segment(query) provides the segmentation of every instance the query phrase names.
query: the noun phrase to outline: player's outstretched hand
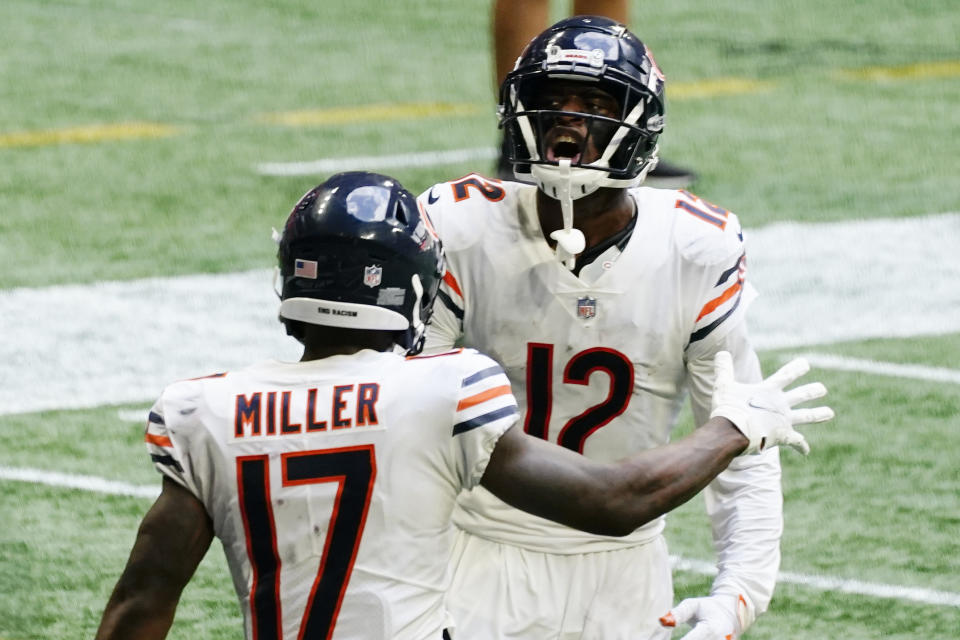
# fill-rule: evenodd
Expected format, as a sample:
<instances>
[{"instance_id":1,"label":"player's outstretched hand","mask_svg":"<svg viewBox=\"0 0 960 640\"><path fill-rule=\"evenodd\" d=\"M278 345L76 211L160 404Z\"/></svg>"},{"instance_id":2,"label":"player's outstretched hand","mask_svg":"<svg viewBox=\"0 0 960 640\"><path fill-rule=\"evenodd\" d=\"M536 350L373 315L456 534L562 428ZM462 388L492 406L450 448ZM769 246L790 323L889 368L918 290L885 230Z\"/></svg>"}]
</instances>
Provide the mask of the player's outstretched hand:
<instances>
[{"instance_id":1,"label":"player's outstretched hand","mask_svg":"<svg viewBox=\"0 0 960 640\"><path fill-rule=\"evenodd\" d=\"M660 619L661 626L670 628L685 624L691 625L692 629L683 636L681 640L730 640L738 637L751 625L755 618L754 610L743 595L717 594L711 596L684 599Z\"/></svg>"},{"instance_id":2,"label":"player's outstretched hand","mask_svg":"<svg viewBox=\"0 0 960 640\"><path fill-rule=\"evenodd\" d=\"M826 387L818 382L804 384L788 391L784 388L809 371L809 364L803 357L792 360L761 382L750 384L737 382L734 377L733 361L730 352L722 351L715 356L715 367L716 377L712 401L711 417L724 417L731 421L750 441L743 454L756 454L770 447L787 444L806 456L809 452L809 446L803 435L793 429L795 425L824 422L834 418L834 412L827 406L812 408L793 409L796 405L825 396L827 392Z\"/></svg>"}]
</instances>

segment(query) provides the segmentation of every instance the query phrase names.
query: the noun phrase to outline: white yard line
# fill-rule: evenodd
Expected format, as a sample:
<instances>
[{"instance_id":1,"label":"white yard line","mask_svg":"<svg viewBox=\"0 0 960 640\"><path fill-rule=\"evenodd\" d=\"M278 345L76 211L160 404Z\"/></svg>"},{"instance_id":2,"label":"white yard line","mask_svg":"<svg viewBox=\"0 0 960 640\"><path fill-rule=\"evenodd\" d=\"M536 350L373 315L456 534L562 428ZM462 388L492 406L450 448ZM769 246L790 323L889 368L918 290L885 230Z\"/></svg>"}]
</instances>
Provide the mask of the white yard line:
<instances>
[{"instance_id":1,"label":"white yard line","mask_svg":"<svg viewBox=\"0 0 960 640\"><path fill-rule=\"evenodd\" d=\"M960 607L960 593L947 592L917 587L883 584L823 575L809 575L791 572L781 572L778 579L780 583L795 584L821 591L846 593L871 597L911 601L925 604ZM30 468L17 468L0 466L0 480L19 481L104 494L154 499L160 494L159 477L156 485L135 485L92 476L53 472ZM676 570L706 575L716 575L717 570L714 563L671 555L671 563Z\"/></svg>"},{"instance_id":2,"label":"white yard line","mask_svg":"<svg viewBox=\"0 0 960 640\"><path fill-rule=\"evenodd\" d=\"M867 582L860 580L821 575L813 575L781 571L778 576L778 583L795 584L820 591L845 593L872 597L911 601L925 604L960 607L960 593L942 591L918 587ZM717 575L717 568L713 563L676 556L671 556L671 564L675 570L711 576Z\"/></svg>"},{"instance_id":3,"label":"white yard line","mask_svg":"<svg viewBox=\"0 0 960 640\"><path fill-rule=\"evenodd\" d=\"M284 334L276 319L278 302L271 286L272 272L266 269L236 273L6 290L0 296L0 415L52 409L68 409L153 401L165 385L175 380L227 370L266 358L297 359L300 347ZM951 259L960 243L960 213L920 217L823 224L777 224L751 231L748 236L749 276L762 295L751 305L750 325L753 342L760 349L803 347L869 338L940 334L960 331L960 260Z\"/></svg>"},{"instance_id":4,"label":"white yard line","mask_svg":"<svg viewBox=\"0 0 960 640\"><path fill-rule=\"evenodd\" d=\"M7 467L0 465L0 480L20 481L70 489L114 495L148 498L154 499L160 494L159 476L156 486L133 485L128 483L109 480L93 476L70 474L40 470L40 469Z\"/></svg>"},{"instance_id":5,"label":"white yard line","mask_svg":"<svg viewBox=\"0 0 960 640\"><path fill-rule=\"evenodd\" d=\"M859 372L868 374L956 384L960 384L960 370L916 365L909 365L841 356L833 354L817 353L802 353L812 366L828 369Z\"/></svg>"},{"instance_id":6,"label":"white yard line","mask_svg":"<svg viewBox=\"0 0 960 640\"><path fill-rule=\"evenodd\" d=\"M492 147L481 147L439 151L432 151L381 156L365 156L321 159L313 161L259 163L255 168L258 174L273 176L299 176L318 175L361 168L368 170L378 170L398 168L431 167L478 161L494 160L500 151Z\"/></svg>"}]
</instances>

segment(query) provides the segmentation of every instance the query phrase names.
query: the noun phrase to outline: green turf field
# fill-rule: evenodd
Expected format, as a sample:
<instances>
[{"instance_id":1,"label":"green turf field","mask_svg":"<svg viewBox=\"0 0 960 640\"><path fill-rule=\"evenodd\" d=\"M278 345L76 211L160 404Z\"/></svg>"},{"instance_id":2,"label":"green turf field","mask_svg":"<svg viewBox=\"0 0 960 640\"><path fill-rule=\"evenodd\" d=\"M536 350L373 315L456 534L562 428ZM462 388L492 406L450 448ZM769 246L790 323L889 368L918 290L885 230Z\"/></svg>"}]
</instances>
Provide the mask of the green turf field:
<instances>
[{"instance_id":1,"label":"green turf field","mask_svg":"<svg viewBox=\"0 0 960 640\"><path fill-rule=\"evenodd\" d=\"M93 283L268 269L274 260L269 228L280 225L296 199L328 174L266 176L261 164L345 160L341 169L387 170L417 193L434 182L492 168L490 159L432 166L377 166L385 158L428 152L491 148L497 143L487 1L406 0L148 3L143 0L5 0L0 9L0 269L0 388L12 389L41 364L27 347L43 348L51 361L90 339L82 330L55 338L41 325L31 334L18 324L20 296L42 296L50 285L100 286ZM755 0L633 0L633 26L667 74L668 117L662 155L699 172L694 192L735 212L761 238L778 224L917 222L933 214L931 237L956 237L960 208L960 12L953 0L766 3ZM878 244L886 265L926 258L910 286L894 285L883 300L860 300L855 289L826 303L875 328L837 342L770 343L760 351L766 371L796 353L829 354L852 366L818 368L839 417L831 425L807 429L813 452L808 459L783 452L786 519L781 582L769 611L747 635L756 639L959 638L960 629L960 320L957 252L899 254L913 227ZM76 411L48 402L44 411L0 410L0 640L91 638L149 499L14 478L17 470L100 478L137 487L160 485L143 450L139 413L152 400L147 393L138 403L92 400ZM240 638L239 608L217 543L183 597L171 638ZM710 580L700 566L713 560L707 519L698 498L669 519L671 552L693 564L675 574L678 596L705 594ZM152 338L132 323L111 341L77 353L77 361L112 361ZM896 309L909 321L888 326L869 317L874 302ZM845 277L882 287L890 270L862 267ZM915 304L925 294L947 319L931 326L929 309ZM789 299L790 287L764 293L757 305ZM72 308L65 306L50 323L69 326ZM797 260L797 281L818 266ZM854 241L835 250L840 257L862 250ZM199 335L183 330L183 350L189 351ZM799 328L816 316L797 313L791 318Z\"/></svg>"}]
</instances>

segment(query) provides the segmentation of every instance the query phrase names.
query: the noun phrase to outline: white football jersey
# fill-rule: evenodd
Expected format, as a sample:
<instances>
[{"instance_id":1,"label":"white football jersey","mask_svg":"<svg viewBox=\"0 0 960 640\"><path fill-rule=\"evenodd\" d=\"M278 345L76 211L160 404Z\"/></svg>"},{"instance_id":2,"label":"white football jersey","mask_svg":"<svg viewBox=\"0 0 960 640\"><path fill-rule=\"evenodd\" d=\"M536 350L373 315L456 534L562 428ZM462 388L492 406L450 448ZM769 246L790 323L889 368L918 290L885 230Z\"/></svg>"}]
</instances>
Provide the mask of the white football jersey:
<instances>
[{"instance_id":1,"label":"white football jersey","mask_svg":"<svg viewBox=\"0 0 960 640\"><path fill-rule=\"evenodd\" d=\"M447 564L455 530L450 518L458 493L478 485L497 440L517 419L516 403L500 365L472 350L409 358L367 350L354 354L301 363L268 362L226 374L176 383L167 388L150 413L146 436L148 450L158 470L188 489L204 504L224 548L243 611L247 638L440 639L441 630L450 623L442 601L449 579Z\"/></svg>"},{"instance_id":2,"label":"white football jersey","mask_svg":"<svg viewBox=\"0 0 960 640\"><path fill-rule=\"evenodd\" d=\"M687 192L639 187L629 191L637 206L635 229L622 251L612 246L576 275L560 263L542 235L536 212L536 186L469 175L459 180L438 184L420 196L444 244L448 265L433 322L428 329L426 351L447 349L458 339L501 362L515 389L526 431L598 460L611 461L667 442L686 394L689 361L701 361L710 376L713 356L733 327L744 326L744 311L753 292L745 292L745 255L738 217ZM580 553L636 544L657 535L664 526L661 518L621 539L586 534L513 509L481 488L461 497L453 520L466 531L505 543L553 553ZM710 384L690 383L699 415L709 412Z\"/></svg>"}]
</instances>

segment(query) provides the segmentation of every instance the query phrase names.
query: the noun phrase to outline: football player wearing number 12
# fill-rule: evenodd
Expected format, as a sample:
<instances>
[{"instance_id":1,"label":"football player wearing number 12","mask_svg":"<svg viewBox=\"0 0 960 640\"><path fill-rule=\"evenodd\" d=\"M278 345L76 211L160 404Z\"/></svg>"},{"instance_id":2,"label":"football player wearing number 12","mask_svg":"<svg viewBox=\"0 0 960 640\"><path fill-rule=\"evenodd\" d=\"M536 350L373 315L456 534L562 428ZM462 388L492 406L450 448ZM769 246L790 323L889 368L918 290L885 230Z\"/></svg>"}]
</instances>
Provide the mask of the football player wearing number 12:
<instances>
[{"instance_id":1,"label":"football player wearing number 12","mask_svg":"<svg viewBox=\"0 0 960 640\"><path fill-rule=\"evenodd\" d=\"M490 359L468 348L417 358L444 266L441 244L413 196L389 177L360 172L338 174L304 196L288 218L279 244L280 316L288 331L305 345L298 363L265 362L236 371L168 386L149 414L145 440L152 460L164 477L162 494L144 518L127 565L107 605L97 638L150 640L167 636L180 595L215 536L221 539L243 612L246 639L439 640L455 627L442 602L449 582L448 560L456 533L450 517L459 491L481 485L514 506L596 534L623 535L692 496L739 454L778 444L806 445L791 425L830 418L829 408L792 410L791 406L827 392L819 383L782 390L806 370L798 361L760 385L735 382L730 359L718 358L724 381L717 386L715 415L693 436L614 464L598 463L525 434L516 424L518 407L502 369Z\"/></svg>"},{"instance_id":2,"label":"football player wearing number 12","mask_svg":"<svg viewBox=\"0 0 960 640\"><path fill-rule=\"evenodd\" d=\"M472 176L434 186L420 196L445 246L448 267L426 343L427 353L461 343L486 353L503 366L519 399L525 432L602 462L667 443L688 391L697 425L710 414L714 356L722 350L732 353L738 380L759 381L762 371L747 336L746 310L755 292L745 282L745 250L738 217L687 192L643 187L641 181L657 160L657 142L664 126L664 77L648 48L623 25L602 17L579 16L556 23L531 41L502 85L499 111L517 177L530 184ZM688 601L672 613L672 580L662 517L620 539L583 533L516 510L483 488L461 496L453 519L463 533L457 543L450 607L458 622L459 640L577 638L603 640L669 638L671 625L690 621L697 639L739 636L770 603L779 565L782 509L778 450L738 459L705 492L720 570L707 597Z\"/></svg>"}]
</instances>

